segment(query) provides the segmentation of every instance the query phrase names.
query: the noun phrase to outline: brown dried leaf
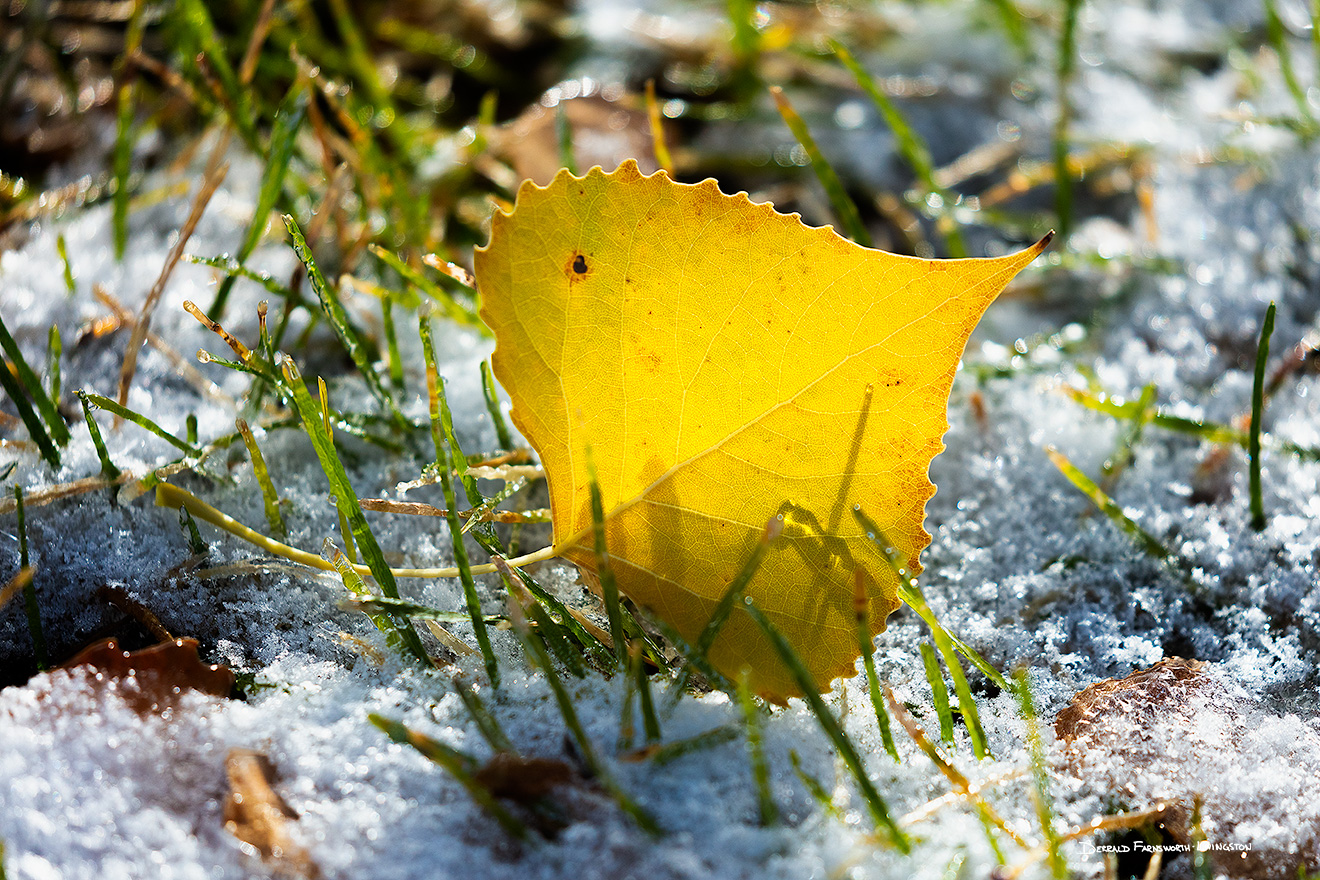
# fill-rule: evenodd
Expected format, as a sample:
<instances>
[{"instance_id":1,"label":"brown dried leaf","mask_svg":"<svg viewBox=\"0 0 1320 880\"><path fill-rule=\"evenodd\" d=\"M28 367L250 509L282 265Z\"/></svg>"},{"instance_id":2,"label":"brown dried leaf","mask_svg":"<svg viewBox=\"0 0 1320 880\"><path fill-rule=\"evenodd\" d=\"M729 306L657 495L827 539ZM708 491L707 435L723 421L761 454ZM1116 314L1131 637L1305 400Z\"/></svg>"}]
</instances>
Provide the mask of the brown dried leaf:
<instances>
[{"instance_id":1,"label":"brown dried leaf","mask_svg":"<svg viewBox=\"0 0 1320 880\"><path fill-rule=\"evenodd\" d=\"M239 840L256 849L278 877L313 879L321 877L321 872L307 851L291 838L288 826L299 817L273 788L275 769L266 754L246 749L231 749L226 759L225 768L231 790L224 807L225 828Z\"/></svg>"},{"instance_id":2,"label":"brown dried leaf","mask_svg":"<svg viewBox=\"0 0 1320 880\"><path fill-rule=\"evenodd\" d=\"M232 671L222 665L203 663L197 653L198 643L195 639L181 638L132 652L122 650L114 639L101 640L85 648L59 668L72 669L84 666L96 671L98 681L116 681L123 699L138 713L159 712L174 705L184 691L190 690L226 698L233 689L235 679Z\"/></svg>"}]
</instances>

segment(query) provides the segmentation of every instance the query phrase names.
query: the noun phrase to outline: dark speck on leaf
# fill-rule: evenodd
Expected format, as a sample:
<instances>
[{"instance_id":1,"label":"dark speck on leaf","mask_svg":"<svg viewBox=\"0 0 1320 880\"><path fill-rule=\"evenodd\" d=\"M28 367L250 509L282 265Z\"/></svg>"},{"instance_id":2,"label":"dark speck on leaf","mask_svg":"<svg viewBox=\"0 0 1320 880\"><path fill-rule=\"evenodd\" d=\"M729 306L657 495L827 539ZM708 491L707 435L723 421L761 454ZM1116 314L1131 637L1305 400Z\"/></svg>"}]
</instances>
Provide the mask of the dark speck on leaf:
<instances>
[{"instance_id":1,"label":"dark speck on leaf","mask_svg":"<svg viewBox=\"0 0 1320 880\"><path fill-rule=\"evenodd\" d=\"M587 265L583 256L579 253L576 257L572 265L574 271L579 274L585 274L587 271Z\"/></svg>"}]
</instances>

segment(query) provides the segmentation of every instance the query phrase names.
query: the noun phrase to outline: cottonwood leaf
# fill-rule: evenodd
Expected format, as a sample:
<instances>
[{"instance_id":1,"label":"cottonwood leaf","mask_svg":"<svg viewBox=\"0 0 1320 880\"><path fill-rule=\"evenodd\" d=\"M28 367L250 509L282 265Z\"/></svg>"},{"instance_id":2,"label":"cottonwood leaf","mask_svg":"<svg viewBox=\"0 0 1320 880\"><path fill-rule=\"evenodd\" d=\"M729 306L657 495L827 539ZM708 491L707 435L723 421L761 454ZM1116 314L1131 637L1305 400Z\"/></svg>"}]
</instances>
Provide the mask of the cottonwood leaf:
<instances>
[{"instance_id":1,"label":"cottonwood leaf","mask_svg":"<svg viewBox=\"0 0 1320 880\"><path fill-rule=\"evenodd\" d=\"M512 419L542 459L550 495L555 552L589 574L596 570L587 462L590 453L599 476L611 566L622 592L694 641L772 518L782 515L784 527L748 588L748 595L793 645L821 686L853 670L858 651L854 593L860 579L873 634L899 605L894 571L852 513L860 505L918 573L917 557L931 539L923 527L925 506L934 491L927 468L942 446L951 383L968 336L991 300L1047 243L998 259L926 260L871 250L740 195L723 195L713 179L694 185L675 183L662 172L644 177L631 160L609 174L596 167L580 179L563 170L546 188L524 182L512 213L496 212L488 247L477 249L475 266L484 319L496 334L493 371L512 399ZM727 620L708 656L717 669L734 676L746 665L758 692L778 701L800 690L750 617L739 609Z\"/></svg>"}]
</instances>

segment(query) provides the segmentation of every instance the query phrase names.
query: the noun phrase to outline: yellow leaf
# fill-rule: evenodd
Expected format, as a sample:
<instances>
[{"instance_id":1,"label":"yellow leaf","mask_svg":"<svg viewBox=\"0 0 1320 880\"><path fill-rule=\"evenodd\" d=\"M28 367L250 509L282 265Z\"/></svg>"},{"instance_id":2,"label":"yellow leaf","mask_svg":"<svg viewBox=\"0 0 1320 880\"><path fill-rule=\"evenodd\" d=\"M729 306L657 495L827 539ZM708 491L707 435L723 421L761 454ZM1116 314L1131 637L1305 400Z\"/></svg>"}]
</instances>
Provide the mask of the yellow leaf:
<instances>
[{"instance_id":1,"label":"yellow leaf","mask_svg":"<svg viewBox=\"0 0 1320 880\"><path fill-rule=\"evenodd\" d=\"M943 446L948 395L967 338L990 301L1046 244L1002 258L942 261L903 257L865 248L747 198L722 194L714 180L678 185L661 172L645 177L628 161L608 175L596 167L580 179L563 170L546 188L524 183L513 212L495 214L490 244L475 255L483 318L495 333L494 373L513 399L512 420L541 457L549 487L556 553L590 574L596 569L586 461L588 446L598 471L612 567L622 592L694 641L771 518L784 515L784 532L768 552L747 593L797 650L820 685L853 671L858 652L853 596L858 576L865 587L871 629L877 634L899 602L894 572L852 515L859 505L913 564L930 539L923 527L925 504L934 492L927 467ZM747 665L756 691L777 701L799 692L789 673L747 614L735 611L708 655L717 669L732 676Z\"/></svg>"}]
</instances>

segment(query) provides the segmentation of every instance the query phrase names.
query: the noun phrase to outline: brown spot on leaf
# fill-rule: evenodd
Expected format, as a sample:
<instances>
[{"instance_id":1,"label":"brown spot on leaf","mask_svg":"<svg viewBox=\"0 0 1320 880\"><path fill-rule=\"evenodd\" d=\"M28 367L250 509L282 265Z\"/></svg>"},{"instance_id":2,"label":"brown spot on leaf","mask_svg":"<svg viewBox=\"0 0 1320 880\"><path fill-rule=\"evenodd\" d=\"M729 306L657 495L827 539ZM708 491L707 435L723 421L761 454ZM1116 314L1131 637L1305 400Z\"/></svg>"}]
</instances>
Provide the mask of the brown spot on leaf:
<instances>
[{"instance_id":1,"label":"brown spot on leaf","mask_svg":"<svg viewBox=\"0 0 1320 880\"><path fill-rule=\"evenodd\" d=\"M587 266L584 256L578 253L575 258L572 265L573 271L578 274L584 274L588 271Z\"/></svg>"}]
</instances>

